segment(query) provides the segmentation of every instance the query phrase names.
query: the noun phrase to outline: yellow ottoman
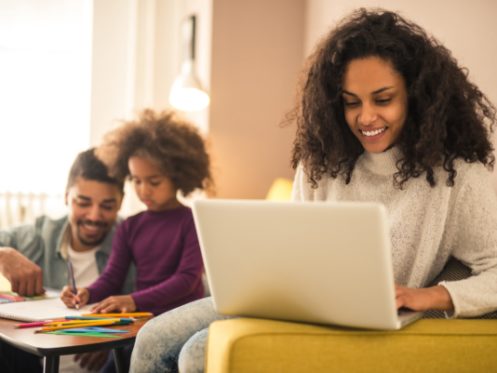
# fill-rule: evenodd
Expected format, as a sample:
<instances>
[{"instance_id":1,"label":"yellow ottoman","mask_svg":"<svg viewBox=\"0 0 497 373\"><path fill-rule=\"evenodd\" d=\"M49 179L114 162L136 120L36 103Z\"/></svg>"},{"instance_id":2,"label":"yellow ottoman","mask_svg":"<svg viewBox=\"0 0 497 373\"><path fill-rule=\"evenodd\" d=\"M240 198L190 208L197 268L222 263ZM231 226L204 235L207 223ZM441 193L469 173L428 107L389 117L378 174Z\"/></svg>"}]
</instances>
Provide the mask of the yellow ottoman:
<instances>
[{"instance_id":1,"label":"yellow ottoman","mask_svg":"<svg viewBox=\"0 0 497 373\"><path fill-rule=\"evenodd\" d=\"M207 350L206 365L208 373L235 373L279 372L283 373L302 372L458 372L497 372L497 320L457 319L452 320L440 319L422 319L399 331L371 331L334 327L328 327L258 319L239 318L213 322L210 327Z\"/></svg>"}]
</instances>

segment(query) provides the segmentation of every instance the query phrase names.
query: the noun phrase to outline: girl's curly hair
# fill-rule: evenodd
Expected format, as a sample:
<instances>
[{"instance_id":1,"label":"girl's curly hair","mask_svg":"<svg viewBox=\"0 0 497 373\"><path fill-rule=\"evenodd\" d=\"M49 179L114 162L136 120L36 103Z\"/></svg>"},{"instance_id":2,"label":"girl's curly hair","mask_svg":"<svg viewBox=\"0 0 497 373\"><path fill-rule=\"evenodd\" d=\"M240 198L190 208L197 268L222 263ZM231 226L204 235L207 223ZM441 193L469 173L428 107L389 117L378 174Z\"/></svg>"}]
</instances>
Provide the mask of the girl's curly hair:
<instances>
[{"instance_id":1,"label":"girl's curly hair","mask_svg":"<svg viewBox=\"0 0 497 373\"><path fill-rule=\"evenodd\" d=\"M213 187L213 183L210 168L210 159L203 139L195 127L180 118L173 111L164 111L160 113L147 109L142 112L137 121L126 122L121 126L105 135L103 143L97 150L97 154L108 166L110 174L120 180L130 176L128 165L129 158L135 155L146 156L155 161L165 175L170 178L174 186L186 196L196 189L205 189L209 190Z\"/></svg>"},{"instance_id":2,"label":"girl's curly hair","mask_svg":"<svg viewBox=\"0 0 497 373\"><path fill-rule=\"evenodd\" d=\"M300 91L300 100L287 119L297 122L297 131L292 152L292 166L303 165L309 180L314 188L324 173L334 178L341 174L348 184L357 159L365 150L350 130L345 120L342 98L342 84L346 65L353 59L377 56L390 62L405 80L408 97L408 110L406 122L396 144L404 156L397 163L398 170L394 175L394 183L400 189L409 178L425 174L427 182L432 186L436 184L433 168L441 165L448 172L447 185L452 186L456 175L454 160L459 157L467 162L480 162L492 169L494 163L493 148L488 136L496 121L496 109L488 99L468 78L466 69L459 67L451 52L417 25L393 12L381 10L369 10L361 8L346 18L322 40L309 60Z\"/></svg>"}]
</instances>

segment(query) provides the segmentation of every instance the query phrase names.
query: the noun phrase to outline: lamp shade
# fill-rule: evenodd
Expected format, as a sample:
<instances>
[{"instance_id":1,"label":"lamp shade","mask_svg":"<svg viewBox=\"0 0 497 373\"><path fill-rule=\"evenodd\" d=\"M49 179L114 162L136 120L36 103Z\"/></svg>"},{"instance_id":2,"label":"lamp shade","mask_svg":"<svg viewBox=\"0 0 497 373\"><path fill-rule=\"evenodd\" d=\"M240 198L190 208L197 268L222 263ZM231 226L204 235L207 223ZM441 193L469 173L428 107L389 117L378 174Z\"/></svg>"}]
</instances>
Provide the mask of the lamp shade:
<instances>
[{"instance_id":1,"label":"lamp shade","mask_svg":"<svg viewBox=\"0 0 497 373\"><path fill-rule=\"evenodd\" d=\"M197 111L205 109L209 105L210 99L208 94L203 89L194 69L194 65L192 60L185 60L182 65L180 74L175 79L172 85L169 96L169 101L172 106L183 111Z\"/></svg>"},{"instance_id":2,"label":"lamp shade","mask_svg":"<svg viewBox=\"0 0 497 373\"><path fill-rule=\"evenodd\" d=\"M170 89L169 100L170 104L175 108L184 111L197 111L205 109L209 104L210 101L209 96L203 88L197 75L195 63L196 15L191 15L182 23L182 40L184 55L179 74L175 79Z\"/></svg>"}]
</instances>

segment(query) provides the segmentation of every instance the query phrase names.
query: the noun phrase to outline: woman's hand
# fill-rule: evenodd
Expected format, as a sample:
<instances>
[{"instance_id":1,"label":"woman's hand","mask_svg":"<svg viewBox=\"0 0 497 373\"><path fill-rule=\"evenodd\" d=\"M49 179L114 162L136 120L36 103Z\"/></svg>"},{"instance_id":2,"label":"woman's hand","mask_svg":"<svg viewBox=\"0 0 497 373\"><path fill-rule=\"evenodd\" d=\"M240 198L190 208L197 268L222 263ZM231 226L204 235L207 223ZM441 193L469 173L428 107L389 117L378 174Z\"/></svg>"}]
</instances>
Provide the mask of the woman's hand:
<instances>
[{"instance_id":1,"label":"woman's hand","mask_svg":"<svg viewBox=\"0 0 497 373\"><path fill-rule=\"evenodd\" d=\"M60 298L68 308L78 308L82 307L88 303L89 299L89 291L85 288L80 288L77 290L77 294L74 294L69 286L65 286L62 290Z\"/></svg>"},{"instance_id":2,"label":"woman's hand","mask_svg":"<svg viewBox=\"0 0 497 373\"><path fill-rule=\"evenodd\" d=\"M451 311L454 307L449 293L445 287L439 285L427 288L410 288L396 285L396 300L397 308L405 307L415 311L440 310L447 311Z\"/></svg>"},{"instance_id":3,"label":"woman's hand","mask_svg":"<svg viewBox=\"0 0 497 373\"><path fill-rule=\"evenodd\" d=\"M131 295L124 295L120 296L112 296L105 299L96 305L92 308L92 312L97 313L106 313L114 311L123 312L134 312L136 309L136 305Z\"/></svg>"}]
</instances>

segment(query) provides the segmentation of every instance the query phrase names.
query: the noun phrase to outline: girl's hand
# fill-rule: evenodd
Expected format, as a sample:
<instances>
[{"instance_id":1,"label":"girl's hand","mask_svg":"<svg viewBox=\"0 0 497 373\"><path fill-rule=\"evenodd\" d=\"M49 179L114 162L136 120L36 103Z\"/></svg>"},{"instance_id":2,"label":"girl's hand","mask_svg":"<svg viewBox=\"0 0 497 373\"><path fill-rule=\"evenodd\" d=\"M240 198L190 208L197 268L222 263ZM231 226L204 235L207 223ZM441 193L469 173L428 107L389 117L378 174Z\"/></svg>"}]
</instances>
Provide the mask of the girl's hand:
<instances>
[{"instance_id":1,"label":"girl's hand","mask_svg":"<svg viewBox=\"0 0 497 373\"><path fill-rule=\"evenodd\" d=\"M89 291L85 288L80 288L77 290L77 294L73 294L71 289L69 286L65 286L62 290L60 298L68 308L78 308L82 307L88 303L89 297Z\"/></svg>"},{"instance_id":2,"label":"girl's hand","mask_svg":"<svg viewBox=\"0 0 497 373\"><path fill-rule=\"evenodd\" d=\"M136 305L131 295L124 295L120 296L112 296L105 299L96 305L92 308L92 312L97 313L108 313L113 311L124 312L132 312L136 311Z\"/></svg>"},{"instance_id":3,"label":"girl's hand","mask_svg":"<svg viewBox=\"0 0 497 373\"><path fill-rule=\"evenodd\" d=\"M397 308L405 307L415 311L440 310L447 311L451 311L454 307L449 293L445 287L439 285L427 288L410 288L396 285L396 300Z\"/></svg>"}]
</instances>

